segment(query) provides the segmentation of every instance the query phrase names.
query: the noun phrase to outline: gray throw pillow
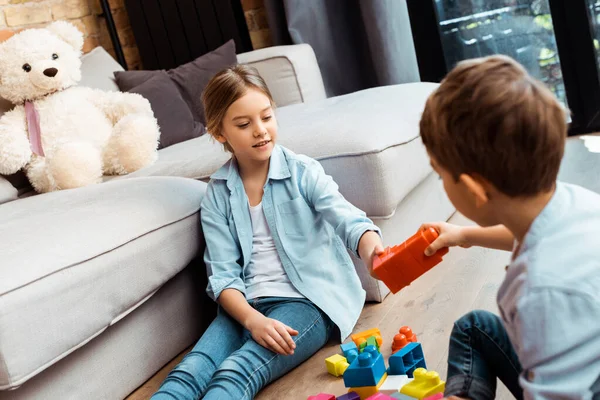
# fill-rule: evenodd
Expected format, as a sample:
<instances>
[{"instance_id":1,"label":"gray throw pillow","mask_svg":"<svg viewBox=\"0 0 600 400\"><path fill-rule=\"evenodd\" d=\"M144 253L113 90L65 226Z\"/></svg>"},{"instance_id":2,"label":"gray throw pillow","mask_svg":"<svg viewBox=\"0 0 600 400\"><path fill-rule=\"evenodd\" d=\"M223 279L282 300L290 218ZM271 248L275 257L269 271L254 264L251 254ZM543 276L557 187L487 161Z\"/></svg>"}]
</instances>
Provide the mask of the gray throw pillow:
<instances>
[{"instance_id":1,"label":"gray throw pillow","mask_svg":"<svg viewBox=\"0 0 600 400\"><path fill-rule=\"evenodd\" d=\"M166 73L175 84L179 90L182 97L188 105L191 111L195 121L205 125L206 123L205 116L201 100L201 95L210 79L218 72L223 69L237 64L237 60L234 40L229 40L228 42L213 51L203 55L193 61L170 70L166 71L117 71L114 73L117 84L121 91L128 91L160 73Z\"/></svg>"},{"instance_id":2,"label":"gray throw pillow","mask_svg":"<svg viewBox=\"0 0 600 400\"><path fill-rule=\"evenodd\" d=\"M204 126L200 123L195 121L188 106L181 96L175 84L164 71L159 71L154 76L127 91L139 94L149 100L161 131L159 145L159 149L191 139L201 136L204 132Z\"/></svg>"}]
</instances>

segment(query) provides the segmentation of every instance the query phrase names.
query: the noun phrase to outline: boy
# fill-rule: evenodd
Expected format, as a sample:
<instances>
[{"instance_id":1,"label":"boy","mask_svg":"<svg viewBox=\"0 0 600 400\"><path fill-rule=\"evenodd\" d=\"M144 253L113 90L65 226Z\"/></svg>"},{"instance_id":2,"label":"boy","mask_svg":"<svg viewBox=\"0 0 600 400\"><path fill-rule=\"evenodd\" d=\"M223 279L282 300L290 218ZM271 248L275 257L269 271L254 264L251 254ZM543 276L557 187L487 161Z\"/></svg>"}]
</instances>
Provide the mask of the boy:
<instances>
[{"instance_id":1,"label":"boy","mask_svg":"<svg viewBox=\"0 0 600 400\"><path fill-rule=\"evenodd\" d=\"M446 395L478 399L495 398L496 378L501 379L517 399L591 398L600 391L600 195L576 186L556 182L565 142L567 129L565 111L550 91L530 76L522 66L508 57L494 56L462 62L452 70L428 100L420 124L421 136L434 168L443 181L446 192L456 209L481 227L461 227L443 223L425 224L437 228L441 236L425 251L428 255L445 246L482 246L514 251L497 299L501 317L485 311L473 311L455 322L450 341Z\"/></svg>"}]
</instances>

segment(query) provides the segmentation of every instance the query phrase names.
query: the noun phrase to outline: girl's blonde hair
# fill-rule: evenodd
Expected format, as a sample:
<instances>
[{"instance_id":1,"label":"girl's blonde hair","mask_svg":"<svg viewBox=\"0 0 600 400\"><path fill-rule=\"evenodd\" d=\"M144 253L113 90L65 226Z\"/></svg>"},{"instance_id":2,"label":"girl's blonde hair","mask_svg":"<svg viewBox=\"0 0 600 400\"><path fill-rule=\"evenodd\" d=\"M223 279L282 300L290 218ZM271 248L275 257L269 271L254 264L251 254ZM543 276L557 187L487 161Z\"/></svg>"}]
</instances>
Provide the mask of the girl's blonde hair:
<instances>
[{"instance_id":1,"label":"girl's blonde hair","mask_svg":"<svg viewBox=\"0 0 600 400\"><path fill-rule=\"evenodd\" d=\"M206 120L206 128L209 134L215 139L221 136L222 126L223 120L228 109L233 103L246 94L247 90L251 88L258 90L268 97L272 106L274 107L274 102L271 94L265 82L255 68L245 65L237 65L225 69L217 73L208 83L202 95L202 101L204 108ZM224 146L226 150L233 153L233 150L229 144L225 142Z\"/></svg>"}]
</instances>

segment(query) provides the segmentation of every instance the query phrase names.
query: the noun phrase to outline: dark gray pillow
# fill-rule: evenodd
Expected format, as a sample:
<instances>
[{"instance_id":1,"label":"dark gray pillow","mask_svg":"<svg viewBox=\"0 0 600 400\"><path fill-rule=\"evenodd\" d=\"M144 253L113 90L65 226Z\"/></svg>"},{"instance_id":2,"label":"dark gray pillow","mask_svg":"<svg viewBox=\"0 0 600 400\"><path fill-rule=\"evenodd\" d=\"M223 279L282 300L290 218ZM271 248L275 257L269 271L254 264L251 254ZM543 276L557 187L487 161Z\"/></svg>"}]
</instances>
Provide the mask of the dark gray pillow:
<instances>
[{"instance_id":1,"label":"dark gray pillow","mask_svg":"<svg viewBox=\"0 0 600 400\"><path fill-rule=\"evenodd\" d=\"M195 60L171 70L165 71L117 71L114 73L117 84L121 91L128 91L153 77L158 74L165 73L170 77L177 87L182 97L188 105L191 111L195 121L205 125L206 123L204 112L201 100L201 95L210 79L218 72L227 67L237 64L235 45L234 40L229 40L228 42L211 52L201 56Z\"/></svg>"},{"instance_id":2,"label":"dark gray pillow","mask_svg":"<svg viewBox=\"0 0 600 400\"><path fill-rule=\"evenodd\" d=\"M159 149L178 143L201 136L204 132L204 126L200 123L195 121L188 106L181 96L175 84L164 71L159 71L148 80L128 90L128 92L137 93L149 100L161 130L159 145Z\"/></svg>"}]
</instances>

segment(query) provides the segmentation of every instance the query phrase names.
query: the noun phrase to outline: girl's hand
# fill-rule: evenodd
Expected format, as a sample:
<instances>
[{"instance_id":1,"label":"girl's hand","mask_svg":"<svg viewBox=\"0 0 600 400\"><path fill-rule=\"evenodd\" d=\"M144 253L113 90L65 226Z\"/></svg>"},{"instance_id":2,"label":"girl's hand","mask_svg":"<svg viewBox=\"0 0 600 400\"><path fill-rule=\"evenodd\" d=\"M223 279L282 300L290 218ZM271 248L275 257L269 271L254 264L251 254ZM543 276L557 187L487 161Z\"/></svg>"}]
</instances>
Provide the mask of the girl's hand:
<instances>
[{"instance_id":1,"label":"girl's hand","mask_svg":"<svg viewBox=\"0 0 600 400\"><path fill-rule=\"evenodd\" d=\"M276 353L283 355L293 355L296 346L291 336L299 335L297 331L279 321L267 317L257 312L246 322L246 327L250 332L254 340L264 347Z\"/></svg>"},{"instance_id":2,"label":"girl's hand","mask_svg":"<svg viewBox=\"0 0 600 400\"><path fill-rule=\"evenodd\" d=\"M366 231L362 236L359 242L358 251L361 258L367 267L370 273L374 278L379 279L373 272L373 264L375 257L383 253L384 249L380 236L376 232L370 231Z\"/></svg>"},{"instance_id":3,"label":"girl's hand","mask_svg":"<svg viewBox=\"0 0 600 400\"><path fill-rule=\"evenodd\" d=\"M465 234L464 227L443 222L438 222L434 223L426 223L421 226L419 230L424 230L433 227L439 234L438 238L425 249L425 255L430 256L440 249L445 247L460 246L460 247L467 248L472 245L468 242Z\"/></svg>"}]
</instances>

